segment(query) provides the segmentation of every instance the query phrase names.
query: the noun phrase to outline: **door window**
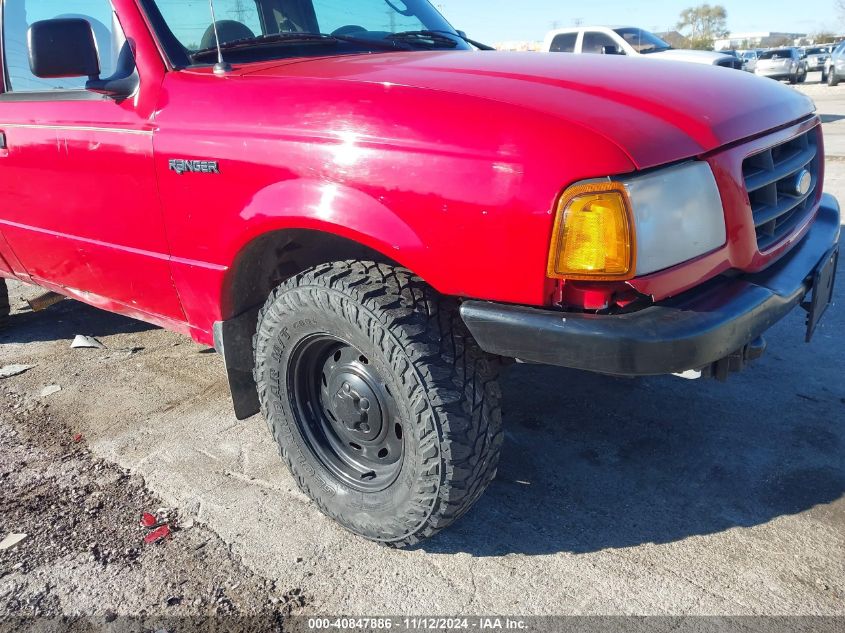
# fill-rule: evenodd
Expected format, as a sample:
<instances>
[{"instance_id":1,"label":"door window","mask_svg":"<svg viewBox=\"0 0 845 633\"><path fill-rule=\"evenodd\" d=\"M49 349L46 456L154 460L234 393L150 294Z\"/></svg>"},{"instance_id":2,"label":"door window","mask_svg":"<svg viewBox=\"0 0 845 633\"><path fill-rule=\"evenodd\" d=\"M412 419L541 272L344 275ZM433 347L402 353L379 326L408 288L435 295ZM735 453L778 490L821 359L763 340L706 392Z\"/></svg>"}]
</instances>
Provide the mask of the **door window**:
<instances>
[{"instance_id":1,"label":"door window","mask_svg":"<svg viewBox=\"0 0 845 633\"><path fill-rule=\"evenodd\" d=\"M550 49L551 52L566 52L570 53L574 52L578 33L575 33L568 33L560 34L554 37Z\"/></svg>"},{"instance_id":2,"label":"door window","mask_svg":"<svg viewBox=\"0 0 845 633\"><path fill-rule=\"evenodd\" d=\"M618 48L617 42L615 41L609 36L601 32L591 32L587 31L584 35L582 46L582 53L595 54L601 54L603 47L610 46Z\"/></svg>"},{"instance_id":3,"label":"door window","mask_svg":"<svg viewBox=\"0 0 845 633\"><path fill-rule=\"evenodd\" d=\"M5 0L3 12L3 26L4 60L8 91L20 92L83 89L88 77L76 77L43 79L32 74L29 64L27 41L27 32L30 25L38 21L56 18L84 18L91 24L100 59L101 77L108 77L114 74L119 52L125 39L110 3L106 0Z\"/></svg>"}]
</instances>

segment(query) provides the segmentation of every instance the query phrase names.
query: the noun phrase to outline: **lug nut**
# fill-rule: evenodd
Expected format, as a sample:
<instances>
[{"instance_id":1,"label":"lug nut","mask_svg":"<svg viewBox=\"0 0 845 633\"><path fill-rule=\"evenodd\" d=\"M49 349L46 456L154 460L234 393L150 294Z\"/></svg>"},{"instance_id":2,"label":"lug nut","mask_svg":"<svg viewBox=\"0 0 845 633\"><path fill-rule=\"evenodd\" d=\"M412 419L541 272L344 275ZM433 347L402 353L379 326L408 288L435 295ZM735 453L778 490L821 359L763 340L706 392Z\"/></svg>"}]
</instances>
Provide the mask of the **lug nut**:
<instances>
[{"instance_id":1,"label":"lug nut","mask_svg":"<svg viewBox=\"0 0 845 633\"><path fill-rule=\"evenodd\" d=\"M360 402L360 409L364 411L368 410L370 407L370 403L368 399L364 398L362 398Z\"/></svg>"}]
</instances>

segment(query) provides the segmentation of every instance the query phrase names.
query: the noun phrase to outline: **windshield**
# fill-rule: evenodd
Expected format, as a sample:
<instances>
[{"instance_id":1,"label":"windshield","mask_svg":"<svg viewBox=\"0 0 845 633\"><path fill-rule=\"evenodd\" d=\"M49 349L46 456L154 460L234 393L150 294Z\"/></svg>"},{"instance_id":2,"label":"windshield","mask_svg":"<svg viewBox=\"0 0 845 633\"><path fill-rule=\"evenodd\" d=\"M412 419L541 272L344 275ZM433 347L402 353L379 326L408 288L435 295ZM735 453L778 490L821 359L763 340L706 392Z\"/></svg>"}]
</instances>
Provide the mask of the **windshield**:
<instances>
[{"instance_id":1,"label":"windshield","mask_svg":"<svg viewBox=\"0 0 845 633\"><path fill-rule=\"evenodd\" d=\"M470 48L427 0L266 0L214 0L218 36L227 61L242 63L283 57L404 50L418 50ZM217 43L208 0L142 0L157 33L174 64L180 66L212 63L215 59L206 52L215 49ZM409 31L418 34L422 31L431 34L408 37ZM308 37L316 34L323 34L333 37Z\"/></svg>"},{"instance_id":2,"label":"windshield","mask_svg":"<svg viewBox=\"0 0 845 633\"><path fill-rule=\"evenodd\" d=\"M672 48L669 44L650 32L636 28L621 28L613 30L638 52L644 54L668 50Z\"/></svg>"},{"instance_id":3,"label":"windshield","mask_svg":"<svg viewBox=\"0 0 845 633\"><path fill-rule=\"evenodd\" d=\"M774 50L766 51L760 54L759 59L764 60L772 59L776 60L791 59L792 57L792 53L791 49L786 49L782 50Z\"/></svg>"},{"instance_id":4,"label":"windshield","mask_svg":"<svg viewBox=\"0 0 845 633\"><path fill-rule=\"evenodd\" d=\"M807 49L806 53L809 55L815 55L826 54L827 52L828 51L824 48L817 47L819 48L813 48Z\"/></svg>"}]
</instances>

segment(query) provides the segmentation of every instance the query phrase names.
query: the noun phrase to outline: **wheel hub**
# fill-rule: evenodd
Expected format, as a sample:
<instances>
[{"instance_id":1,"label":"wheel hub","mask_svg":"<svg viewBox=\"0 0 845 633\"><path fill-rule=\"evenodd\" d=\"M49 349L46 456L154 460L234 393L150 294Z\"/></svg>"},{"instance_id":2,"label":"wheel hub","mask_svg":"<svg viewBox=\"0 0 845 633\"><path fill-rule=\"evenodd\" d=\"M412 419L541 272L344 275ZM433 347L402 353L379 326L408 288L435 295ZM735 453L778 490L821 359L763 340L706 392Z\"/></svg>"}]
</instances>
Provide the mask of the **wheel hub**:
<instances>
[{"instance_id":1,"label":"wheel hub","mask_svg":"<svg viewBox=\"0 0 845 633\"><path fill-rule=\"evenodd\" d=\"M366 378L346 369L335 372L329 380L330 408L339 424L341 431L363 441L372 441L380 435L382 428L382 413L377 394Z\"/></svg>"}]
</instances>

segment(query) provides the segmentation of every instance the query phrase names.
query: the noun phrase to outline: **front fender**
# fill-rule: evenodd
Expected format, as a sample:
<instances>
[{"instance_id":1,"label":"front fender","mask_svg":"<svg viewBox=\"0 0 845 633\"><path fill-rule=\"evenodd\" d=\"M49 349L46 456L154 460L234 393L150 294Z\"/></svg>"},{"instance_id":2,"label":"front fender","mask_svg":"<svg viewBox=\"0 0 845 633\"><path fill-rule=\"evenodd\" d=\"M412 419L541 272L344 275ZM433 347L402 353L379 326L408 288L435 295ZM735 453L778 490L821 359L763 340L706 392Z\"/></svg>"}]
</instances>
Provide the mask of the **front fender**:
<instances>
[{"instance_id":1,"label":"front fender","mask_svg":"<svg viewBox=\"0 0 845 633\"><path fill-rule=\"evenodd\" d=\"M336 183L314 179L294 179L271 184L258 191L240 211L235 213L237 221L228 221L221 251L216 253L220 265L177 257L173 258L173 277L187 317L192 326L195 340L208 344L212 342L212 327L215 322L228 319L235 315L231 293L233 280L238 273L238 260L253 242L271 233L284 230L311 230L345 238L375 251L426 278L435 262L426 257L426 248L421 238L401 217L378 200L358 190Z\"/></svg>"},{"instance_id":2,"label":"front fender","mask_svg":"<svg viewBox=\"0 0 845 633\"><path fill-rule=\"evenodd\" d=\"M253 240L272 231L288 229L310 229L337 235L364 245L409 268L425 278L425 264L420 256L425 249L422 239L404 220L378 200L358 190L333 182L304 179L297 179L273 184L259 191L241 213L243 231L234 236L227 249L233 256L231 262Z\"/></svg>"}]
</instances>

